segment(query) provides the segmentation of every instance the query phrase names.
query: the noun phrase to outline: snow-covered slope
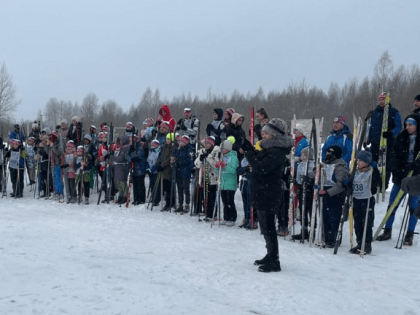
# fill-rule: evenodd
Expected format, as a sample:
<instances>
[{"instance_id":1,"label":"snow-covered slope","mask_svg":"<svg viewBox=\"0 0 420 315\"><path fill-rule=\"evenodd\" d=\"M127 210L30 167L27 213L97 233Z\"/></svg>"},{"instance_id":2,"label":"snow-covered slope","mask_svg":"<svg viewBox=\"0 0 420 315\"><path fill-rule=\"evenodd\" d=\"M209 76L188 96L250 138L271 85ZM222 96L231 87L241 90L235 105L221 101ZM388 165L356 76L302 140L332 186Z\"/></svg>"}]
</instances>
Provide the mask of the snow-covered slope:
<instances>
[{"instance_id":1,"label":"snow-covered slope","mask_svg":"<svg viewBox=\"0 0 420 315\"><path fill-rule=\"evenodd\" d=\"M394 249L403 211L400 207L394 227L395 232L391 241L373 244L373 254L362 258L349 254L348 222L345 226L345 237L337 255L333 255L331 249L318 249L279 238L282 272L267 274L258 272L253 262L265 255L264 239L257 231L248 231L235 227L215 226L211 229L209 224L197 221L197 217L147 210L145 206L125 208L114 205L67 205L48 200L36 200L26 190L24 199L0 198L0 314L78 314L268 314L420 314L420 300L417 287L420 279L417 264L420 259L417 234L412 248ZM383 216L386 205L380 202L376 209L376 225ZM236 194L237 205L240 205L240 195ZM240 206L237 213L244 212Z\"/></svg>"}]
</instances>

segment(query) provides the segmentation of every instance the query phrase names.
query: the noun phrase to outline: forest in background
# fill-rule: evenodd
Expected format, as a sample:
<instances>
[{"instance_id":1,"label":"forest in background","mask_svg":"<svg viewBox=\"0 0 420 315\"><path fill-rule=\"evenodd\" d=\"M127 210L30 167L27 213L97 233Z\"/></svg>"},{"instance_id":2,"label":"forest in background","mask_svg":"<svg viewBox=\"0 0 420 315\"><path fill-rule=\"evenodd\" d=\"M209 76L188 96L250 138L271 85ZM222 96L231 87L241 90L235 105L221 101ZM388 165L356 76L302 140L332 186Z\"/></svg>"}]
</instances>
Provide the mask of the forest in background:
<instances>
[{"instance_id":1,"label":"forest in background","mask_svg":"<svg viewBox=\"0 0 420 315\"><path fill-rule=\"evenodd\" d=\"M404 119L413 109L413 98L420 93L420 68L419 64L394 66L393 62L389 53L385 51L374 66L372 76L366 76L362 79L351 78L341 87L335 82L331 83L327 92L309 83L304 79L299 82L292 82L281 90L264 91L261 86L255 94L249 92L244 94L235 89L230 95L223 94L215 94L209 87L206 98L200 98L189 93L176 96L171 99L162 98L160 89L153 90L147 87L138 103L132 105L125 109L116 101L111 99L101 102L95 93L89 93L80 104L76 101L60 100L54 97L50 98L44 108L38 111L38 116L33 120L41 120L43 126L47 126L52 129L63 119L67 119L69 124L72 116L80 116L86 132L91 124L96 125L98 129L101 122L113 122L113 126L122 127L130 120L137 127L141 128L143 120L149 117L156 119L158 111L162 104L169 104L172 116L177 120L183 117L183 109L188 106L202 123L201 134L205 134L205 126L212 121L212 113L214 108L232 108L246 117L244 128L249 128L250 109L253 105L256 110L262 107L266 110L270 118L278 117L285 120L290 124L294 113L298 119L307 119L324 117L324 136L331 130L333 117L344 114L347 118L347 124L352 126L353 114L364 118L370 110L374 109L378 103L377 98L382 91L388 91L391 96L391 104L399 110ZM33 121L25 121L29 124Z\"/></svg>"}]
</instances>

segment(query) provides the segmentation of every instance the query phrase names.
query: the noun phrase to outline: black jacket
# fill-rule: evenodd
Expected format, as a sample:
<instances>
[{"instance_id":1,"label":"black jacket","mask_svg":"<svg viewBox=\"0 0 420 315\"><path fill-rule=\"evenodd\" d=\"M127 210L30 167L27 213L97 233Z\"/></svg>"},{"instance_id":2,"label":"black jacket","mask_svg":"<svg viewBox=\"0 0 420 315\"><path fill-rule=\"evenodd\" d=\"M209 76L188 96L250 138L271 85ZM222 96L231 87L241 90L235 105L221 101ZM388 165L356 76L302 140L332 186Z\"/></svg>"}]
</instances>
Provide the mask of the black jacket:
<instances>
[{"instance_id":1,"label":"black jacket","mask_svg":"<svg viewBox=\"0 0 420 315\"><path fill-rule=\"evenodd\" d=\"M393 178L393 183L397 185L401 185L402 178L405 178L410 170L414 170L413 176L414 175L420 174L420 158L416 162L410 163L407 162L409 154L409 150L410 140L408 131L405 129L406 125L404 122L404 130L398 134L395 140L394 144L392 148L392 153L390 163L390 168L392 172ZM414 160L418 154L420 150L420 134L417 132L414 149ZM417 122L417 126L420 126L420 114L411 114L406 118L414 118Z\"/></svg>"}]
</instances>

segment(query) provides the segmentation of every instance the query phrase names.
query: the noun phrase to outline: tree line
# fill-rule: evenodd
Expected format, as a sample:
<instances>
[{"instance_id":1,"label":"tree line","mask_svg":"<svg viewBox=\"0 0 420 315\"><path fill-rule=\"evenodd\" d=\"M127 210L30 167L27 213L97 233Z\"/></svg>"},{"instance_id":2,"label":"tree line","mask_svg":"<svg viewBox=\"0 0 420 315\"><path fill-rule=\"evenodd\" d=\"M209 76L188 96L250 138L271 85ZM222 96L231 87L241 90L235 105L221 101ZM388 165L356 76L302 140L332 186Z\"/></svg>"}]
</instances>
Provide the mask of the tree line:
<instances>
[{"instance_id":1,"label":"tree line","mask_svg":"<svg viewBox=\"0 0 420 315\"><path fill-rule=\"evenodd\" d=\"M255 94L249 92L245 94L235 90L229 95L223 94L215 94L209 87L206 97L200 98L189 93L174 97L170 100L162 97L158 88L154 92L148 86L137 105L133 104L126 110L116 101L111 99L101 102L95 93L90 93L83 99L81 103L50 98L44 108L38 112L36 119L43 121L43 125L54 129L54 123L59 124L62 119L66 119L70 122L71 117L76 116L81 117L86 131L92 123L98 127L103 121L112 122L116 126L124 127L126 122L131 121L136 126L141 128L142 121L148 117L157 118L159 109L162 104L169 104L171 111L171 115L177 120L181 118L185 107L192 108L193 114L200 118L203 126L212 121L212 113L214 108L232 108L246 117L245 128L249 126L250 107L264 108L271 118L279 117L290 123L295 113L298 119L307 119L324 117L324 135L330 131L330 123L336 115L345 115L347 119L347 124L352 125L353 113L358 117L365 117L370 109L374 109L378 103L377 98L382 91L388 91L391 96L391 102L400 112L403 118L413 110L413 97L420 93L420 67L417 63L410 66L402 65L395 67L389 53L385 50L374 67L372 76L366 76L362 79L354 78L350 79L341 87L336 83L332 81L327 92L305 81L293 82L281 90L273 90L265 92L261 86ZM204 126L200 132L204 134Z\"/></svg>"}]
</instances>

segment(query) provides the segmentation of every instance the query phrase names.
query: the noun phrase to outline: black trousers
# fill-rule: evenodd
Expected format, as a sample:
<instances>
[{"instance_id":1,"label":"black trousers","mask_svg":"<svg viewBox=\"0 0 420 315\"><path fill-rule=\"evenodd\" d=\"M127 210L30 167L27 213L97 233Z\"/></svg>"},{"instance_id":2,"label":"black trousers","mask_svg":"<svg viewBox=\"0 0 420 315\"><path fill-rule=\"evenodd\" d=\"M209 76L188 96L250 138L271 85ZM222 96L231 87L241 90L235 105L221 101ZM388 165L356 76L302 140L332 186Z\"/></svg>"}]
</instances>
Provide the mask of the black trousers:
<instances>
[{"instance_id":1,"label":"black trousers","mask_svg":"<svg viewBox=\"0 0 420 315\"><path fill-rule=\"evenodd\" d=\"M83 193L85 197L89 198L90 188L90 183L88 180L87 182L83 181L83 186L84 193ZM81 196L82 188L82 182L80 181L79 180L78 187L78 193L79 197L83 197Z\"/></svg>"},{"instance_id":2,"label":"black trousers","mask_svg":"<svg viewBox=\"0 0 420 315\"><path fill-rule=\"evenodd\" d=\"M190 178L181 178L177 177L176 179L177 183L178 197L178 204L182 206L184 202L184 193L185 195L185 200L186 204L190 205Z\"/></svg>"},{"instance_id":3,"label":"black trousers","mask_svg":"<svg viewBox=\"0 0 420 315\"><path fill-rule=\"evenodd\" d=\"M264 211L261 211L257 209L261 234L263 234L266 244L267 254L271 259L275 260L279 260L279 252L278 241L276 231L276 220L275 215Z\"/></svg>"},{"instance_id":4,"label":"black trousers","mask_svg":"<svg viewBox=\"0 0 420 315\"><path fill-rule=\"evenodd\" d=\"M360 244L362 243L364 228L366 216L367 205L368 199L357 199L353 198L353 206L354 226L356 237L357 243ZM375 198L372 196L370 200L369 207L370 211L369 211L366 234L366 243L372 242L372 232L374 220L374 216Z\"/></svg>"},{"instance_id":5,"label":"black trousers","mask_svg":"<svg viewBox=\"0 0 420 315\"><path fill-rule=\"evenodd\" d=\"M170 180L164 179L163 182L163 191L166 204L172 207L175 205L175 193L176 195L175 186L177 185L172 185L172 179ZM171 189L173 190L172 193L172 202L170 202L171 198Z\"/></svg>"},{"instance_id":6,"label":"black trousers","mask_svg":"<svg viewBox=\"0 0 420 315\"><path fill-rule=\"evenodd\" d=\"M18 171L17 169L9 168L10 170L10 174L12 185L13 193L16 194L21 194L23 193L24 183L24 169L19 169L19 184L18 181Z\"/></svg>"},{"instance_id":7,"label":"black trousers","mask_svg":"<svg viewBox=\"0 0 420 315\"><path fill-rule=\"evenodd\" d=\"M227 221L233 221L235 222L237 218L237 213L234 201L235 191L231 190L221 190L221 195L224 207L224 220Z\"/></svg>"},{"instance_id":8,"label":"black trousers","mask_svg":"<svg viewBox=\"0 0 420 315\"><path fill-rule=\"evenodd\" d=\"M141 203L145 203L146 198L145 183L145 175L142 175L138 176L134 176L133 179L133 190L134 202Z\"/></svg>"}]
</instances>

